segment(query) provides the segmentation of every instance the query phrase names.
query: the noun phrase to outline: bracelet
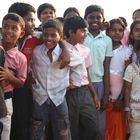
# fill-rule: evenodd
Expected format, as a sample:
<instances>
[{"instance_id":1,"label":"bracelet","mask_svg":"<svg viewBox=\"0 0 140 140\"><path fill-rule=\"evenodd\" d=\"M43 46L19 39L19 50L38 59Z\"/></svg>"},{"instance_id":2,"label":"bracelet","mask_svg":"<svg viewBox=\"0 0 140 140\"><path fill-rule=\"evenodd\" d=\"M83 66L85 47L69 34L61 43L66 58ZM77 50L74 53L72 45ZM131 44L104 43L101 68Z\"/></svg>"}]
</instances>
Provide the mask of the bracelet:
<instances>
[{"instance_id":1,"label":"bracelet","mask_svg":"<svg viewBox=\"0 0 140 140\"><path fill-rule=\"evenodd\" d=\"M117 99L117 100L122 101L124 98L125 97L121 94L120 94Z\"/></svg>"},{"instance_id":2,"label":"bracelet","mask_svg":"<svg viewBox=\"0 0 140 140\"><path fill-rule=\"evenodd\" d=\"M130 110L131 112L130 107L125 107L124 111L129 112Z\"/></svg>"}]
</instances>

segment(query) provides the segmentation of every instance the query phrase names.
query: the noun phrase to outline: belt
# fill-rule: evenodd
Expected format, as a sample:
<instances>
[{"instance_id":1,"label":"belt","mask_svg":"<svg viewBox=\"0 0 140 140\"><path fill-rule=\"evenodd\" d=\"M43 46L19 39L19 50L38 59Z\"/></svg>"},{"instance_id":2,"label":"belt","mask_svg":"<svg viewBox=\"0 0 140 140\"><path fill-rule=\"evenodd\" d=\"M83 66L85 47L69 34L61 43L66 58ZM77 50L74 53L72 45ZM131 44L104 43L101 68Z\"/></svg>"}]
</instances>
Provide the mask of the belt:
<instances>
[{"instance_id":1,"label":"belt","mask_svg":"<svg viewBox=\"0 0 140 140\"><path fill-rule=\"evenodd\" d=\"M79 87L77 86L73 86L68 89L69 90L79 89L80 87L80 89L83 88L88 87L88 85L84 85Z\"/></svg>"},{"instance_id":2,"label":"belt","mask_svg":"<svg viewBox=\"0 0 140 140\"><path fill-rule=\"evenodd\" d=\"M7 99L9 99L13 97L13 91L8 91L10 92L6 92L4 93L4 97L5 101Z\"/></svg>"}]
</instances>

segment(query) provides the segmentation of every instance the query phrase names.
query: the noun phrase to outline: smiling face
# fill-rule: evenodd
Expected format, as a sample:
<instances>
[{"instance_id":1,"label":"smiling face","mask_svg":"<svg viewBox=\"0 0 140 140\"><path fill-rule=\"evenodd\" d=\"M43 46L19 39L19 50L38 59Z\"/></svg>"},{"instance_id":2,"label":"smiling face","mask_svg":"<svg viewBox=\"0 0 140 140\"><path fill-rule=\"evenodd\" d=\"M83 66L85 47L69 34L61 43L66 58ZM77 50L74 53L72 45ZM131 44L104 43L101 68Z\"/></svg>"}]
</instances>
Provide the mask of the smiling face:
<instances>
[{"instance_id":1,"label":"smiling face","mask_svg":"<svg viewBox=\"0 0 140 140\"><path fill-rule=\"evenodd\" d=\"M61 36L57 29L55 28L49 27L51 28L47 28L43 30L43 34L44 32L43 37L44 43L48 49L52 49L56 47L56 46L59 42L61 38Z\"/></svg>"},{"instance_id":2,"label":"smiling face","mask_svg":"<svg viewBox=\"0 0 140 140\"><path fill-rule=\"evenodd\" d=\"M3 21L2 28L2 33L3 43L5 43L5 45L8 44L12 47L14 46L19 38L23 37L24 33L25 33L22 28L20 23L16 21L9 19L7 19Z\"/></svg>"},{"instance_id":3,"label":"smiling face","mask_svg":"<svg viewBox=\"0 0 140 140\"><path fill-rule=\"evenodd\" d=\"M89 25L89 28L92 30L99 30L101 25L103 22L103 17L101 12L95 11L93 12L89 14L88 14L86 19Z\"/></svg>"}]
</instances>

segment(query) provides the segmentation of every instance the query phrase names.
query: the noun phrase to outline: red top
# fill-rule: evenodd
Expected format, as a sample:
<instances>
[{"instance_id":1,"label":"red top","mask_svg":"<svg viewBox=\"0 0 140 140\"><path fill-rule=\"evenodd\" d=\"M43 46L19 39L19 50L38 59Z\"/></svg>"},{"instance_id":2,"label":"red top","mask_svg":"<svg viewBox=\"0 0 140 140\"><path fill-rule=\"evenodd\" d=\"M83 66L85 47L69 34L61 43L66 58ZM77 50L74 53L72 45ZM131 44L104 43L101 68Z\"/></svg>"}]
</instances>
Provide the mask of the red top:
<instances>
[{"instance_id":1,"label":"red top","mask_svg":"<svg viewBox=\"0 0 140 140\"><path fill-rule=\"evenodd\" d=\"M25 55L27 59L27 60L28 65L33 51L36 46L40 44L41 44L42 40L41 42L41 39L38 38L33 36L31 37L31 36L27 38L27 40L26 38L21 49L21 52Z\"/></svg>"}]
</instances>

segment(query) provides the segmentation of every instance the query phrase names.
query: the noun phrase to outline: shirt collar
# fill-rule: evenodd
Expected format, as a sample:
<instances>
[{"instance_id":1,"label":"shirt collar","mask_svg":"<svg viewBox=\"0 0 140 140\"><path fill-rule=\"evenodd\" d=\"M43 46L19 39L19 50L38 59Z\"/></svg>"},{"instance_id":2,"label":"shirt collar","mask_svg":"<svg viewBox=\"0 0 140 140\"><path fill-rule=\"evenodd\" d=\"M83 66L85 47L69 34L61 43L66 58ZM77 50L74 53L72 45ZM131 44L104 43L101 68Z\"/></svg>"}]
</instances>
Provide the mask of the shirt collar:
<instances>
[{"instance_id":1,"label":"shirt collar","mask_svg":"<svg viewBox=\"0 0 140 140\"><path fill-rule=\"evenodd\" d=\"M62 50L59 44L58 43L52 52L53 55L59 56L62 51ZM44 43L44 47L45 51L47 51L48 53L49 50L45 45Z\"/></svg>"},{"instance_id":2,"label":"shirt collar","mask_svg":"<svg viewBox=\"0 0 140 140\"><path fill-rule=\"evenodd\" d=\"M77 49L78 42L76 45L73 45L71 44L65 40L63 41L64 43L67 47L67 48L72 49Z\"/></svg>"},{"instance_id":3,"label":"shirt collar","mask_svg":"<svg viewBox=\"0 0 140 140\"><path fill-rule=\"evenodd\" d=\"M16 45L15 47L10 49L5 52L9 54L10 53L12 53L14 55L18 49L18 47Z\"/></svg>"},{"instance_id":4,"label":"shirt collar","mask_svg":"<svg viewBox=\"0 0 140 140\"><path fill-rule=\"evenodd\" d=\"M100 31L98 35L95 37L93 38L102 38L104 35L102 31ZM91 37L93 37L93 35L88 31L87 30L87 35Z\"/></svg>"},{"instance_id":5,"label":"shirt collar","mask_svg":"<svg viewBox=\"0 0 140 140\"><path fill-rule=\"evenodd\" d=\"M2 44L2 40L0 40L0 47L4 49L5 53L9 54L10 53L15 54L15 50L18 50L18 47L16 42L15 47L10 49L6 51L5 50Z\"/></svg>"}]
</instances>

